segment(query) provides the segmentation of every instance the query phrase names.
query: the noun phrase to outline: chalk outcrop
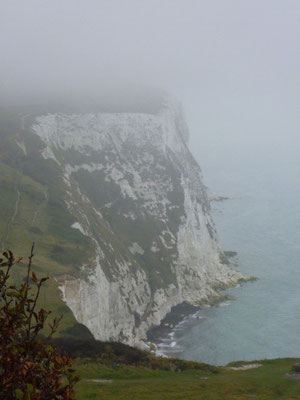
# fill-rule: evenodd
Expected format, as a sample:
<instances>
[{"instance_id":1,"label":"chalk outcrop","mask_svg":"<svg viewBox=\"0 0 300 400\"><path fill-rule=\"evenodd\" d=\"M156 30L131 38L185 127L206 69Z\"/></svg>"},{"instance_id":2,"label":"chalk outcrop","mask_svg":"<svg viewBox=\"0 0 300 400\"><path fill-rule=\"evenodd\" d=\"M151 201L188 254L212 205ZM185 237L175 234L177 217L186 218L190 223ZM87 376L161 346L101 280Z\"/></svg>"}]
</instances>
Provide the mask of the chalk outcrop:
<instances>
[{"instance_id":1,"label":"chalk outcrop","mask_svg":"<svg viewBox=\"0 0 300 400\"><path fill-rule=\"evenodd\" d=\"M217 295L217 288L235 284L243 276L221 263L216 230L210 215L210 205L199 167L188 148L188 130L181 108L177 103L167 100L157 114L133 113L50 114L36 117L31 129L43 140L42 156L49 162L55 163L61 177L61 184L64 189L64 201L75 220L71 227L88 242L91 249L76 274L59 279L64 300L73 312L77 320L87 326L97 339L119 341L132 345L140 345L146 338L147 330L161 321L171 307L185 301L198 304Z\"/></svg>"}]
</instances>

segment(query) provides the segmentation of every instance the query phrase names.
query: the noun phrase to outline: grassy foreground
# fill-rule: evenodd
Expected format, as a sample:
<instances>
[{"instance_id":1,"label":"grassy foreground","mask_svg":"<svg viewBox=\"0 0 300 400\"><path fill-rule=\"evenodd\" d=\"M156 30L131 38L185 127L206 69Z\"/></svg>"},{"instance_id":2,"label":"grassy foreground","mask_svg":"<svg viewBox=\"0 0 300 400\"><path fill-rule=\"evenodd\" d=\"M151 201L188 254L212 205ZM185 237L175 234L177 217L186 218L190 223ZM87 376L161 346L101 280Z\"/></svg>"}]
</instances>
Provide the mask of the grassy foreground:
<instances>
[{"instance_id":1,"label":"grassy foreground","mask_svg":"<svg viewBox=\"0 0 300 400\"><path fill-rule=\"evenodd\" d=\"M132 400L162 400L219 400L268 399L272 400L281 399L300 399L300 380L289 380L283 376L290 371L293 363L300 362L300 359L290 359L281 359L257 361L262 367L246 370L230 370L225 367L220 367L211 369L204 365L202 369L189 369L178 372L167 371L162 369L153 369L140 366L126 365L119 365L111 367L90 359L78 359L75 363L76 372L81 375L81 380L76 387L77 399L98 399L109 400L113 399ZM230 366L235 366L254 363L231 363Z\"/></svg>"}]
</instances>

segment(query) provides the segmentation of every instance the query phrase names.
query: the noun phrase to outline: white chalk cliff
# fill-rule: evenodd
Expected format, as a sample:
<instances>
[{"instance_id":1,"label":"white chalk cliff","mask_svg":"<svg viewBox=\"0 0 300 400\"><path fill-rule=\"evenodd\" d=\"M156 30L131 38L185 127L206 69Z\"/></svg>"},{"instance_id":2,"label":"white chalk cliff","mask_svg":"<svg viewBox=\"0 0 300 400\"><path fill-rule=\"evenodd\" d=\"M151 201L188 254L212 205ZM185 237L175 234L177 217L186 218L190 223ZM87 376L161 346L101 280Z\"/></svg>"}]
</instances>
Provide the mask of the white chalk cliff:
<instances>
[{"instance_id":1,"label":"white chalk cliff","mask_svg":"<svg viewBox=\"0 0 300 400\"><path fill-rule=\"evenodd\" d=\"M42 155L49 162L55 163L64 186L64 201L76 222L72 224L72 229L91 243L89 253L75 275L60 277L60 285L64 300L74 314L77 320L87 326L96 339L119 341L132 345L141 345L149 328L160 323L171 307L185 301L196 304L208 300L217 294L217 288L232 285L242 278L241 274L220 263L220 252L215 227L210 215L210 204L202 181L201 170L188 149L188 131L181 108L177 103L167 100L157 114L137 113L51 114L36 117L32 129L43 141Z\"/></svg>"}]
</instances>

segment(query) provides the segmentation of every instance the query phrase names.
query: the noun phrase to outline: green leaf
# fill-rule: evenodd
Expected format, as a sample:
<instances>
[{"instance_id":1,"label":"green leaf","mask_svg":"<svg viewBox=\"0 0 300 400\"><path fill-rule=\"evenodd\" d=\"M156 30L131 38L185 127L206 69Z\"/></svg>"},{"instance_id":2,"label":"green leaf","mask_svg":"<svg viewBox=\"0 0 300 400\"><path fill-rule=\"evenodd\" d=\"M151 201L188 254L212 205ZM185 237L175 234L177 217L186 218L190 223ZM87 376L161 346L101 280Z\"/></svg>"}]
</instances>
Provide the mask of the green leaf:
<instances>
[{"instance_id":1,"label":"green leaf","mask_svg":"<svg viewBox=\"0 0 300 400\"><path fill-rule=\"evenodd\" d=\"M20 400L24 399L23 398L23 394L24 395L23 391L19 389L16 389L15 394L16 394L16 398Z\"/></svg>"},{"instance_id":2,"label":"green leaf","mask_svg":"<svg viewBox=\"0 0 300 400\"><path fill-rule=\"evenodd\" d=\"M15 291L10 291L12 292L8 292L7 295L7 296L12 297L20 298L21 296L19 292Z\"/></svg>"},{"instance_id":3,"label":"green leaf","mask_svg":"<svg viewBox=\"0 0 300 400\"><path fill-rule=\"evenodd\" d=\"M27 391L30 395L34 390L34 386L31 384L28 383L26 384L27 388Z\"/></svg>"},{"instance_id":4,"label":"green leaf","mask_svg":"<svg viewBox=\"0 0 300 400\"><path fill-rule=\"evenodd\" d=\"M47 348L48 352L53 353L54 352L54 348L50 345L48 345Z\"/></svg>"}]
</instances>

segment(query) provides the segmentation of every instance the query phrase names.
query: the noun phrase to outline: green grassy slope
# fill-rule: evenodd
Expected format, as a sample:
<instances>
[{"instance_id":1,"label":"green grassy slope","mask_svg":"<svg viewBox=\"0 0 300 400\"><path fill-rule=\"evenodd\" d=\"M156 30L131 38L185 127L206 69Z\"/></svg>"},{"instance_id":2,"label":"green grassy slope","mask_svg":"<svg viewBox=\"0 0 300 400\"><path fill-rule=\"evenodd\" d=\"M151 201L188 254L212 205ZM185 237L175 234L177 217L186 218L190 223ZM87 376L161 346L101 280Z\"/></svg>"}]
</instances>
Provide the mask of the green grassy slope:
<instances>
[{"instance_id":1,"label":"green grassy slope","mask_svg":"<svg viewBox=\"0 0 300 400\"><path fill-rule=\"evenodd\" d=\"M76 388L76 393L79 400L93 399L112 400L147 400L239 400L254 399L273 400L280 399L300 399L300 379L287 379L285 374L292 374L291 369L292 365L300 360L291 358L245 362L240 361L231 363L224 367L217 367L202 363L154 356L154 355L120 343L104 343L88 337L84 340L76 340L56 339L55 343L58 348L78 357L73 365L81 379ZM232 370L227 367L240 367L249 364L258 364L258 367L246 370Z\"/></svg>"},{"instance_id":2,"label":"green grassy slope","mask_svg":"<svg viewBox=\"0 0 300 400\"><path fill-rule=\"evenodd\" d=\"M217 368L217 373L199 369L194 369L177 372L166 371L161 369L154 370L148 368L122 365L114 369L94 361L80 360L76 361L76 369L82 378L77 387L76 393L79 400L93 399L110 400L197 400L239 400L256 399L265 400L288 399L292 400L300 399L300 380L288 380L283 376L289 372L293 363L300 361L299 359L277 359L271 360L258 361L262 366L258 368L242 371L235 371L224 368ZM113 382L98 382L91 380L111 380Z\"/></svg>"},{"instance_id":3,"label":"green grassy slope","mask_svg":"<svg viewBox=\"0 0 300 400\"><path fill-rule=\"evenodd\" d=\"M45 307L53 311L52 317L64 314L60 329L60 332L76 324L75 318L66 305L62 302L57 283L54 278L58 275L74 272L74 264L71 260L81 254L84 256L89 248L86 238L77 231L71 228L71 224L76 221L69 213L62 201L57 205L54 199L62 199L58 192L63 189L59 186L58 172L54 163L43 160L39 151L41 144L38 137L34 137L30 131L21 131L18 115L0 110L0 250L11 249L16 257L23 256L24 262L14 268L12 277L16 283L20 283L24 277L27 259L32 243L36 242L33 270L37 272L39 277L50 276L47 286L40 300L40 306ZM21 147L23 142L27 142L26 148L30 150L25 154ZM63 253L54 250L59 250L64 247Z\"/></svg>"}]
</instances>

